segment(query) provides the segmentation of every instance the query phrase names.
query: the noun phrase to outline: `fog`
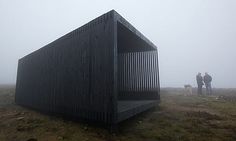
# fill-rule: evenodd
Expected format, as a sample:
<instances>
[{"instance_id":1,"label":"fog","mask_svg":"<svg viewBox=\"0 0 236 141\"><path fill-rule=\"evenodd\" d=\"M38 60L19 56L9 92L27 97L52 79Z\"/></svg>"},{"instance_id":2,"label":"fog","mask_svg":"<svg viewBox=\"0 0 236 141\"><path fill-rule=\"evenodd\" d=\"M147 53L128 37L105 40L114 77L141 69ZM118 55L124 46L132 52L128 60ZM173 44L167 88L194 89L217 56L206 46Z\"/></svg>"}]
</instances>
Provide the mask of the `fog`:
<instances>
[{"instance_id":1,"label":"fog","mask_svg":"<svg viewBox=\"0 0 236 141\"><path fill-rule=\"evenodd\" d=\"M195 77L198 72L204 73L207 72L213 77L212 87L236 87L236 67L235 63L236 59L236 0L167 0L163 1L159 0L128 0L119 0L115 1L111 0L89 0L83 1L73 0L69 1L49 0L40 0L36 1L26 0L17 1L9 0L0 0L0 84L15 84L18 59L36 50L97 17L113 9L119 13L158 47L159 55L160 79L162 87L183 87L184 84L190 84L196 86Z\"/></svg>"}]
</instances>

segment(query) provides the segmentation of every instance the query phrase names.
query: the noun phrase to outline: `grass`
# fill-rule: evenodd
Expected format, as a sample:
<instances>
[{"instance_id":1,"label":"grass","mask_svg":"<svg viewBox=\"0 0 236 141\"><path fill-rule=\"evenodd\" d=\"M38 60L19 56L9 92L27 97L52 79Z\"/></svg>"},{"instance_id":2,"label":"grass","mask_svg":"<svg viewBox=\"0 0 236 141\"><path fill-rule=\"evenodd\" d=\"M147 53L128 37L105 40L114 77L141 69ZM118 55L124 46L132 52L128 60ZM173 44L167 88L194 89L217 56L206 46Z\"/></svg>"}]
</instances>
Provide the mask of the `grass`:
<instances>
[{"instance_id":1,"label":"grass","mask_svg":"<svg viewBox=\"0 0 236 141\"><path fill-rule=\"evenodd\" d=\"M236 141L236 102L233 100L236 95L236 89L214 89L214 96L200 96L194 95L185 97L183 89L174 89L170 88L162 89L161 96L161 102L159 106L157 105L155 108L123 122L119 126L118 132L114 134L110 134L106 129L88 124L66 120L59 117L45 115L38 112L21 107L14 104L14 87L10 86L0 86L0 141L62 141L105 141L169 141Z\"/></svg>"}]
</instances>

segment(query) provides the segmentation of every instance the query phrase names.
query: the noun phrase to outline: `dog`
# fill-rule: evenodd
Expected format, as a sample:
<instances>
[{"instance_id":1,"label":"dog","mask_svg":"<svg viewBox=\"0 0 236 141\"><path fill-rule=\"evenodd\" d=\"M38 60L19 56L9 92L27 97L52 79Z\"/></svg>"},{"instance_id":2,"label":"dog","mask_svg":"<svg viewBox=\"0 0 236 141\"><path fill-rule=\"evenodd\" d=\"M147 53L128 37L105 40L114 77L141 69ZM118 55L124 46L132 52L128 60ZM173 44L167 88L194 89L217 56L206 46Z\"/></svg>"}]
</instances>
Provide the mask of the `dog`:
<instances>
[{"instance_id":1,"label":"dog","mask_svg":"<svg viewBox=\"0 0 236 141\"><path fill-rule=\"evenodd\" d=\"M184 85L185 91L185 95L187 96L188 95L192 95L193 94L192 91L192 86L188 84L186 85Z\"/></svg>"}]
</instances>

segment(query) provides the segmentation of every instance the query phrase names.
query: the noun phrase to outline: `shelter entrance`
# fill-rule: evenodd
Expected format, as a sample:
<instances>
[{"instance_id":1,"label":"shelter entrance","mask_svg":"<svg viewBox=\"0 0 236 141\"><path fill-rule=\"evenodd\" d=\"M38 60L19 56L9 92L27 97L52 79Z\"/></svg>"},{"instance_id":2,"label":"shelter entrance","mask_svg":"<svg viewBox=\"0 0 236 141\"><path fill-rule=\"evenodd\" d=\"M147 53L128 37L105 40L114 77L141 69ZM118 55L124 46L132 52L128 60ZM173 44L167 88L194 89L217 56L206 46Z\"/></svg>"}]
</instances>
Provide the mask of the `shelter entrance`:
<instances>
[{"instance_id":1,"label":"shelter entrance","mask_svg":"<svg viewBox=\"0 0 236 141\"><path fill-rule=\"evenodd\" d=\"M137 111L143 109L148 108L154 104L159 97L158 93L159 93L158 57L157 49L152 47L146 42L120 23L118 21L117 25L118 35L117 45L118 51L118 97L118 112L119 120L125 119L127 117L132 115L129 114L136 114Z\"/></svg>"}]
</instances>

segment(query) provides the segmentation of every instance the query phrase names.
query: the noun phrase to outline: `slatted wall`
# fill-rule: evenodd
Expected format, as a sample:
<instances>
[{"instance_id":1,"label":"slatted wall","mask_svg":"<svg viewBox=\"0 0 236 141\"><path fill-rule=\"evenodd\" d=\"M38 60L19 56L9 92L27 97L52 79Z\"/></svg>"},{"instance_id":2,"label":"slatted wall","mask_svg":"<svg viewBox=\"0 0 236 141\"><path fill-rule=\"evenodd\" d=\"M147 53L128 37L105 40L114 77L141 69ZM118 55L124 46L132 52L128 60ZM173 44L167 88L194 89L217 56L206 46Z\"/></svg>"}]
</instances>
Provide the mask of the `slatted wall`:
<instances>
[{"instance_id":1,"label":"slatted wall","mask_svg":"<svg viewBox=\"0 0 236 141\"><path fill-rule=\"evenodd\" d=\"M109 124L113 122L114 110L112 105L113 101L112 100L114 89L113 83L114 81L114 56L114 36L113 38L114 30L113 12L110 12L73 31L57 40L34 52L26 56L19 60L17 77L16 94L16 103L22 105L46 112L54 113L58 113L63 115L75 117L79 119L85 119L103 122Z\"/></svg>"},{"instance_id":2,"label":"slatted wall","mask_svg":"<svg viewBox=\"0 0 236 141\"><path fill-rule=\"evenodd\" d=\"M159 90L158 61L158 56L157 51L148 51L144 52L138 52L120 53L118 56L118 61L119 77L118 81L119 97L118 95L119 100L134 100L141 99L139 100L150 99L157 99L157 94Z\"/></svg>"}]
</instances>

